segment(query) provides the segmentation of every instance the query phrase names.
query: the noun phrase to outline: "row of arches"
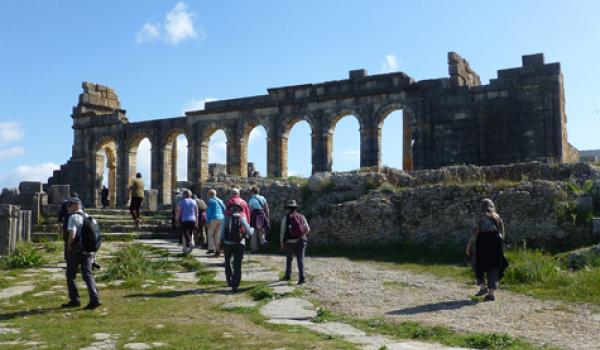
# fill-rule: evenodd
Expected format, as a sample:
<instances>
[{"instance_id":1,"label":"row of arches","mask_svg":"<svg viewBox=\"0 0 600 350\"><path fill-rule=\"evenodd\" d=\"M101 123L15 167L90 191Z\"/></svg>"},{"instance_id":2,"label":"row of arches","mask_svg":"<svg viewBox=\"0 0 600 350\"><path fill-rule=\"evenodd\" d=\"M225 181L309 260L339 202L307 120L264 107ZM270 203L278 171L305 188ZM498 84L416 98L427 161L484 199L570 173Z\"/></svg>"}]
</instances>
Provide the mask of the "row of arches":
<instances>
[{"instance_id":1,"label":"row of arches","mask_svg":"<svg viewBox=\"0 0 600 350\"><path fill-rule=\"evenodd\" d=\"M160 184L153 181L152 166L153 159L152 144L149 138L143 134L133 138L126 149L128 161L125 177L130 180L138 171L142 174L147 190L158 185L162 191L162 203L167 204L170 200L170 195L179 182L188 180L188 167L193 165L188 156L188 141L185 130L173 130L167 137L162 147ZM360 168L362 140L360 118L352 114L341 115L332 122L331 135L331 171L346 171ZM287 176L309 176L313 171L311 145L314 128L305 118L296 118L282 135L286 142L287 150L286 154ZM403 168L403 146L404 120L402 110L396 110L389 113L379 124L380 132L379 136L381 159L380 164L397 168ZM255 163L255 169L263 176L267 176L269 157L268 151L269 135L267 128L262 124L258 123L247 128L241 141L245 145L240 164ZM97 191L103 184L109 188L111 203L117 203L118 150L115 140L107 139L96 152L96 177L100 179L101 185L97 183ZM207 130L202 146L206 150L208 162L202 166L212 163L228 164L227 148L228 136L225 128L216 128Z\"/></svg>"}]
</instances>

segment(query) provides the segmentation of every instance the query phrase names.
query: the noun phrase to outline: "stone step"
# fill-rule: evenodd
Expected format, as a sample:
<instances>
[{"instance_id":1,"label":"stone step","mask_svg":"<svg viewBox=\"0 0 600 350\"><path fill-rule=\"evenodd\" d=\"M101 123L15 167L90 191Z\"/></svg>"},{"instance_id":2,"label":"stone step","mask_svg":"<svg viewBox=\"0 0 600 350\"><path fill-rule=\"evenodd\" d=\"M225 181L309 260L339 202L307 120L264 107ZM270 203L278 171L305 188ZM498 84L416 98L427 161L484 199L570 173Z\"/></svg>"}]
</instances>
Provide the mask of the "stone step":
<instances>
[{"instance_id":1,"label":"stone step","mask_svg":"<svg viewBox=\"0 0 600 350\"><path fill-rule=\"evenodd\" d=\"M136 239L151 240L157 239L161 240L170 239L176 239L179 237L177 235L170 232L162 232L142 231L140 232L111 232L101 233L105 241L127 241ZM62 238L59 234L51 232L32 232L32 240L35 242L50 240L52 241L61 240Z\"/></svg>"},{"instance_id":2,"label":"stone step","mask_svg":"<svg viewBox=\"0 0 600 350\"><path fill-rule=\"evenodd\" d=\"M170 223L160 224L162 225L152 224L148 224L143 221L141 227L137 228L130 221L127 223L119 223L103 222L99 222L100 229L102 233L121 232L135 232L139 231L158 232L170 232L172 229ZM57 228L56 224L43 224L41 225L34 225L32 232L57 232Z\"/></svg>"}]
</instances>

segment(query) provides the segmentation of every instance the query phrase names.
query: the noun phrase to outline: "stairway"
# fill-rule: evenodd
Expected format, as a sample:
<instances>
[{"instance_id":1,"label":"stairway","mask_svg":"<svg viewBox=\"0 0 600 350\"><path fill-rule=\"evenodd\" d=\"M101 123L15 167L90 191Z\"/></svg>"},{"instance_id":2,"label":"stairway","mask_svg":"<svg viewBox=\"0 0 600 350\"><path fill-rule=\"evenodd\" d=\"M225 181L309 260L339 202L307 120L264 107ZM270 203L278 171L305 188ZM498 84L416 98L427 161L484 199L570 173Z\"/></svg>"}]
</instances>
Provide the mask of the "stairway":
<instances>
[{"instance_id":1,"label":"stairway","mask_svg":"<svg viewBox=\"0 0 600 350\"><path fill-rule=\"evenodd\" d=\"M163 239L176 237L172 234L171 224L171 210L147 211L142 211L140 228L136 228L128 210L122 209L86 209L86 213L92 216L98 223L105 240L109 241L120 240L145 239L159 238ZM39 224L34 227L33 240L54 239L58 238L57 228L55 222L56 218L46 218L46 224Z\"/></svg>"}]
</instances>

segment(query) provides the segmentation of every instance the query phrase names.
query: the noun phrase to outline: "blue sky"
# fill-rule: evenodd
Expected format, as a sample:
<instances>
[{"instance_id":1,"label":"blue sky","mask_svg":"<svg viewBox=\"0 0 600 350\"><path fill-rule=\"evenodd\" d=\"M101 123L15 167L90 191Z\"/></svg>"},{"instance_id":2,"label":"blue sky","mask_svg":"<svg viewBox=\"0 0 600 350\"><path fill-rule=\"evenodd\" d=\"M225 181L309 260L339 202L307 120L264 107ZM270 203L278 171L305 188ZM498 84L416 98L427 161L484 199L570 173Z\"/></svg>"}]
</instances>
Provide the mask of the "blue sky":
<instances>
[{"instance_id":1,"label":"blue sky","mask_svg":"<svg viewBox=\"0 0 600 350\"><path fill-rule=\"evenodd\" d=\"M13 186L23 179L43 179L70 157L72 140L70 113L85 80L105 84L115 88L131 121L180 116L185 109L202 107L203 101L264 94L269 87L343 79L351 69L365 68L372 74L402 70L417 80L447 76L446 52L453 50L466 57L485 83L496 75L496 69L520 66L522 54L544 52L547 62L561 61L565 80L569 141L579 149L600 149L600 63L600 20L600 2L591 0L569 1L546 0L495 1L354 1L350 0L306 1L98 1L0 1L0 187ZM334 138L334 169L343 170L358 166L358 124L350 116L339 121ZM298 124L290 134L290 173L304 175L310 168L310 133L306 125ZM401 123L391 118L385 123L383 160L387 165L400 166L401 145L393 142ZM257 134L251 143L249 156L264 174L265 154L264 135ZM215 134L211 149L211 160L224 160L223 143Z\"/></svg>"}]
</instances>

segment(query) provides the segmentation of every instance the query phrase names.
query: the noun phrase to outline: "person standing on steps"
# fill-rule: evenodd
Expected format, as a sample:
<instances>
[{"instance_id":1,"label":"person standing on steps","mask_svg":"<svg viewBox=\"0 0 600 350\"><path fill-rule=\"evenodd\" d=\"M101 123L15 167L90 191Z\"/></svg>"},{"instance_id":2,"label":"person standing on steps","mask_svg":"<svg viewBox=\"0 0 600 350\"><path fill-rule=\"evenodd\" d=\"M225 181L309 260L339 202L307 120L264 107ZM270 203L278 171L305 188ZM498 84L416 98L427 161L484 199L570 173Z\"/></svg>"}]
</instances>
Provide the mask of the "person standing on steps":
<instances>
[{"instance_id":1,"label":"person standing on steps","mask_svg":"<svg viewBox=\"0 0 600 350\"><path fill-rule=\"evenodd\" d=\"M182 238L182 250L184 254L188 254L194 249L193 236L193 232L197 227L198 209L197 202L191 198L191 192L186 189L183 192L183 198L178 205L176 215L176 221L181 230Z\"/></svg>"},{"instance_id":2,"label":"person standing on steps","mask_svg":"<svg viewBox=\"0 0 600 350\"><path fill-rule=\"evenodd\" d=\"M101 191L101 203L104 210L110 206L109 191L109 190L104 184Z\"/></svg>"},{"instance_id":3,"label":"person standing on steps","mask_svg":"<svg viewBox=\"0 0 600 350\"><path fill-rule=\"evenodd\" d=\"M270 227L270 216L269 207L266 199L259 194L260 190L258 186L252 187L252 195L248 201L248 205L251 211L250 226L254 228L255 232L250 241L250 248L253 254L254 253L258 252L259 248L267 245L266 234Z\"/></svg>"},{"instance_id":4,"label":"person standing on steps","mask_svg":"<svg viewBox=\"0 0 600 350\"><path fill-rule=\"evenodd\" d=\"M233 203L227 207L224 221L222 227L220 236L221 246L224 247L225 263L225 274L227 283L232 289L235 292L239 286L241 279L241 270L245 247L246 240L253 235L254 231L249 225L243 212L243 207L239 204ZM233 257L233 269L231 263Z\"/></svg>"},{"instance_id":5,"label":"person standing on steps","mask_svg":"<svg viewBox=\"0 0 600 350\"><path fill-rule=\"evenodd\" d=\"M497 282L502 278L504 271L508 264L503 252L503 241L505 237L504 225L501 217L497 214L494 203L489 199L483 199L480 211L475 218L471 237L467 243L466 252L468 256L475 255L474 262L476 279L480 289L474 296L485 296L484 301L494 301L497 288ZM487 274L487 289L485 283L485 278Z\"/></svg>"},{"instance_id":6,"label":"person standing on steps","mask_svg":"<svg viewBox=\"0 0 600 350\"><path fill-rule=\"evenodd\" d=\"M81 242L82 229L84 224L84 216L88 216L82 210L80 199L74 197L68 200L67 204L69 215L67 229L67 242L65 251L66 265L67 263L66 276L70 302L60 305L64 308L75 307L80 307L80 299L75 281L78 268L81 267L81 273L87 287L89 298L89 302L85 309L92 310L100 306L99 295L94 277L92 273L93 254L84 251Z\"/></svg>"},{"instance_id":7,"label":"person standing on steps","mask_svg":"<svg viewBox=\"0 0 600 350\"><path fill-rule=\"evenodd\" d=\"M209 189L208 194L208 202L206 212L208 247L207 254L215 253L215 257L219 257L222 246L219 246L222 222L223 222L224 216L226 209L225 205L221 199L217 197L215 189Z\"/></svg>"},{"instance_id":8,"label":"person standing on steps","mask_svg":"<svg viewBox=\"0 0 600 350\"><path fill-rule=\"evenodd\" d=\"M295 200L288 200L284 208L289 212L282 218L280 230L280 242L282 251L286 252L286 268L284 280L290 280L293 258L295 256L297 261L298 273L298 284L305 284L304 260L305 252L307 245L310 228L304 215L298 212L298 206Z\"/></svg>"},{"instance_id":9,"label":"person standing on steps","mask_svg":"<svg viewBox=\"0 0 600 350\"><path fill-rule=\"evenodd\" d=\"M135 178L131 180L129 187L130 206L129 209L135 225L137 229L140 227L140 208L142 204L144 197L144 182L142 179L142 174L138 172L135 177Z\"/></svg>"}]
</instances>

